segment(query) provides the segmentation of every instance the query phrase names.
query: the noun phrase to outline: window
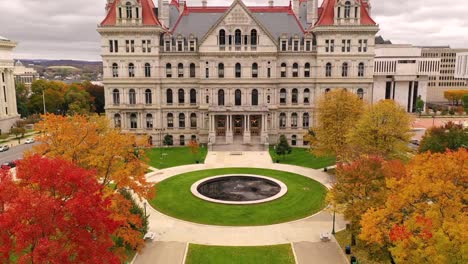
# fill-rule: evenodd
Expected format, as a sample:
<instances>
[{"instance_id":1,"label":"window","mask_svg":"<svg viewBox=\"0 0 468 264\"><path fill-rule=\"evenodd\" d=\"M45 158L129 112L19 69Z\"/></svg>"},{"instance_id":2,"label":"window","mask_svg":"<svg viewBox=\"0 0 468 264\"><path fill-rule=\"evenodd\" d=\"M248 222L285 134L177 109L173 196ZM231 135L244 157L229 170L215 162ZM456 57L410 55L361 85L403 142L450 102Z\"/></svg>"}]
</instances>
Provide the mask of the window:
<instances>
[{"instance_id":1,"label":"window","mask_svg":"<svg viewBox=\"0 0 468 264\"><path fill-rule=\"evenodd\" d=\"M326 88L325 91L325 93L328 93L332 90L330 88Z\"/></svg>"},{"instance_id":2,"label":"window","mask_svg":"<svg viewBox=\"0 0 468 264\"><path fill-rule=\"evenodd\" d=\"M267 97L267 103L269 104L271 102L271 98L269 94Z\"/></svg>"},{"instance_id":3,"label":"window","mask_svg":"<svg viewBox=\"0 0 468 264\"><path fill-rule=\"evenodd\" d=\"M131 19L132 17L132 6L130 5L133 5L129 2L127 2L126 5L126 15L127 19Z\"/></svg>"},{"instance_id":4,"label":"window","mask_svg":"<svg viewBox=\"0 0 468 264\"><path fill-rule=\"evenodd\" d=\"M332 73L332 67L331 63L327 63L326 66L326 74L325 72L326 77L331 77Z\"/></svg>"},{"instance_id":5,"label":"window","mask_svg":"<svg viewBox=\"0 0 468 264\"><path fill-rule=\"evenodd\" d=\"M224 106L224 90L220 89L222 90L218 90L218 105L220 106Z\"/></svg>"},{"instance_id":6,"label":"window","mask_svg":"<svg viewBox=\"0 0 468 264\"><path fill-rule=\"evenodd\" d=\"M252 104L253 106L257 106L258 104L258 90L256 89L255 88L252 92Z\"/></svg>"},{"instance_id":7,"label":"window","mask_svg":"<svg viewBox=\"0 0 468 264\"><path fill-rule=\"evenodd\" d=\"M348 2L345 2L345 8L344 17L346 18L350 18L350 15L351 5L350 1L346 1Z\"/></svg>"},{"instance_id":8,"label":"window","mask_svg":"<svg viewBox=\"0 0 468 264\"><path fill-rule=\"evenodd\" d=\"M240 106L242 101L242 94L240 90L238 88L235 92L235 104L236 106Z\"/></svg>"},{"instance_id":9,"label":"window","mask_svg":"<svg viewBox=\"0 0 468 264\"><path fill-rule=\"evenodd\" d=\"M114 127L117 128L121 128L121 118L120 114L115 114L114 117Z\"/></svg>"},{"instance_id":10,"label":"window","mask_svg":"<svg viewBox=\"0 0 468 264\"><path fill-rule=\"evenodd\" d=\"M183 89L179 89L178 92L178 103L180 104L184 104L185 100L185 93Z\"/></svg>"},{"instance_id":11,"label":"window","mask_svg":"<svg viewBox=\"0 0 468 264\"><path fill-rule=\"evenodd\" d=\"M173 93L171 89L167 89L166 92L166 103L168 104L172 104L173 102Z\"/></svg>"},{"instance_id":12,"label":"window","mask_svg":"<svg viewBox=\"0 0 468 264\"><path fill-rule=\"evenodd\" d=\"M236 63L235 68L235 76L236 78L240 78L241 76L241 65L240 63Z\"/></svg>"},{"instance_id":13,"label":"window","mask_svg":"<svg viewBox=\"0 0 468 264\"><path fill-rule=\"evenodd\" d=\"M195 51L195 42L196 41L193 40L189 41L189 51L191 51L191 52Z\"/></svg>"},{"instance_id":14,"label":"window","mask_svg":"<svg viewBox=\"0 0 468 264\"><path fill-rule=\"evenodd\" d=\"M358 70L358 77L364 77L364 63L359 63Z\"/></svg>"},{"instance_id":15,"label":"window","mask_svg":"<svg viewBox=\"0 0 468 264\"><path fill-rule=\"evenodd\" d=\"M298 126L298 117L297 113L292 113L291 118L291 127L293 128L297 128Z\"/></svg>"},{"instance_id":16,"label":"window","mask_svg":"<svg viewBox=\"0 0 468 264\"><path fill-rule=\"evenodd\" d=\"M174 118L172 113L168 113L167 116L167 127L169 128L173 128L174 126Z\"/></svg>"},{"instance_id":17,"label":"window","mask_svg":"<svg viewBox=\"0 0 468 264\"><path fill-rule=\"evenodd\" d=\"M196 128L197 126L197 115L194 113L193 112L190 116L190 127L192 128Z\"/></svg>"},{"instance_id":18,"label":"window","mask_svg":"<svg viewBox=\"0 0 468 264\"><path fill-rule=\"evenodd\" d=\"M297 136L296 135L292 135L291 144L292 146L296 146L297 144Z\"/></svg>"},{"instance_id":19,"label":"window","mask_svg":"<svg viewBox=\"0 0 468 264\"><path fill-rule=\"evenodd\" d=\"M136 129L137 127L137 115L134 113L133 112L130 116L130 128L132 129Z\"/></svg>"},{"instance_id":20,"label":"window","mask_svg":"<svg viewBox=\"0 0 468 264\"><path fill-rule=\"evenodd\" d=\"M179 128L185 128L185 114L181 113L179 115Z\"/></svg>"},{"instance_id":21,"label":"window","mask_svg":"<svg viewBox=\"0 0 468 264\"><path fill-rule=\"evenodd\" d=\"M325 40L325 52L329 52L333 53L334 51L334 40Z\"/></svg>"},{"instance_id":22,"label":"window","mask_svg":"<svg viewBox=\"0 0 468 264\"><path fill-rule=\"evenodd\" d=\"M291 94L292 102L293 104L297 104L298 102L298 89L294 88L292 91L292 96Z\"/></svg>"},{"instance_id":23,"label":"window","mask_svg":"<svg viewBox=\"0 0 468 264\"><path fill-rule=\"evenodd\" d=\"M221 46L225 46L226 42L225 30L223 29L222 28L219 32L219 45Z\"/></svg>"},{"instance_id":24,"label":"window","mask_svg":"<svg viewBox=\"0 0 468 264\"><path fill-rule=\"evenodd\" d=\"M179 63L178 66L178 77L180 78L184 77L184 67L182 63Z\"/></svg>"},{"instance_id":25,"label":"window","mask_svg":"<svg viewBox=\"0 0 468 264\"><path fill-rule=\"evenodd\" d=\"M281 66L281 77L286 77L286 63L282 63Z\"/></svg>"},{"instance_id":26,"label":"window","mask_svg":"<svg viewBox=\"0 0 468 264\"><path fill-rule=\"evenodd\" d=\"M169 41L165 41L165 50L166 52L170 52L171 50L171 41L167 40Z\"/></svg>"},{"instance_id":27,"label":"window","mask_svg":"<svg viewBox=\"0 0 468 264\"><path fill-rule=\"evenodd\" d=\"M342 77L347 77L348 75L348 63L343 63L342 66Z\"/></svg>"},{"instance_id":28,"label":"window","mask_svg":"<svg viewBox=\"0 0 468 264\"><path fill-rule=\"evenodd\" d=\"M209 104L209 95L206 95L205 99L207 100L205 100L206 104Z\"/></svg>"},{"instance_id":29,"label":"window","mask_svg":"<svg viewBox=\"0 0 468 264\"><path fill-rule=\"evenodd\" d=\"M292 75L294 77L298 77L298 68L299 68L297 63L295 63L293 64Z\"/></svg>"},{"instance_id":30,"label":"window","mask_svg":"<svg viewBox=\"0 0 468 264\"><path fill-rule=\"evenodd\" d=\"M307 51L311 51L311 41L309 40L308 39L305 43L305 50Z\"/></svg>"},{"instance_id":31,"label":"window","mask_svg":"<svg viewBox=\"0 0 468 264\"><path fill-rule=\"evenodd\" d=\"M167 63L166 66L166 76L167 78L171 78L172 76L172 67L170 63Z\"/></svg>"},{"instance_id":32,"label":"window","mask_svg":"<svg viewBox=\"0 0 468 264\"><path fill-rule=\"evenodd\" d=\"M116 105L120 104L120 93L118 89L114 89L113 92L113 104Z\"/></svg>"},{"instance_id":33,"label":"window","mask_svg":"<svg viewBox=\"0 0 468 264\"><path fill-rule=\"evenodd\" d=\"M309 104L310 102L310 91L307 87L305 90L304 88L304 97L303 95L304 104Z\"/></svg>"},{"instance_id":34,"label":"window","mask_svg":"<svg viewBox=\"0 0 468 264\"><path fill-rule=\"evenodd\" d=\"M195 103L196 105L196 91L195 89L191 89L190 92L190 104L194 105Z\"/></svg>"},{"instance_id":35,"label":"window","mask_svg":"<svg viewBox=\"0 0 468 264\"><path fill-rule=\"evenodd\" d=\"M282 51L286 51L287 49L287 40L282 40L281 43L281 49Z\"/></svg>"},{"instance_id":36,"label":"window","mask_svg":"<svg viewBox=\"0 0 468 264\"><path fill-rule=\"evenodd\" d=\"M287 95L286 93L286 89L281 89L280 92L280 104L286 104L286 99Z\"/></svg>"},{"instance_id":37,"label":"window","mask_svg":"<svg viewBox=\"0 0 468 264\"><path fill-rule=\"evenodd\" d=\"M283 129L286 128L286 114L284 113L280 113L279 120L279 127Z\"/></svg>"},{"instance_id":38,"label":"window","mask_svg":"<svg viewBox=\"0 0 468 264\"><path fill-rule=\"evenodd\" d=\"M366 40L359 40L358 43L359 43L358 48L358 52L367 52L368 45L368 41Z\"/></svg>"},{"instance_id":39,"label":"window","mask_svg":"<svg viewBox=\"0 0 468 264\"><path fill-rule=\"evenodd\" d=\"M293 49L294 51L298 51L299 49L299 41L298 40L294 40L293 45Z\"/></svg>"},{"instance_id":40,"label":"window","mask_svg":"<svg viewBox=\"0 0 468 264\"><path fill-rule=\"evenodd\" d=\"M364 97L364 90L361 88L360 87L357 91L357 96L361 99L365 98Z\"/></svg>"},{"instance_id":41,"label":"window","mask_svg":"<svg viewBox=\"0 0 468 264\"><path fill-rule=\"evenodd\" d=\"M257 44L257 31L254 29L252 29L251 32L251 46L256 46Z\"/></svg>"},{"instance_id":42,"label":"window","mask_svg":"<svg viewBox=\"0 0 468 264\"><path fill-rule=\"evenodd\" d=\"M209 78L209 69L207 66L205 69L205 78Z\"/></svg>"},{"instance_id":43,"label":"window","mask_svg":"<svg viewBox=\"0 0 468 264\"><path fill-rule=\"evenodd\" d=\"M119 72L118 65L117 63L113 63L112 66L112 73L113 77L119 77Z\"/></svg>"},{"instance_id":44,"label":"window","mask_svg":"<svg viewBox=\"0 0 468 264\"><path fill-rule=\"evenodd\" d=\"M184 146L185 144L185 136L184 135L180 135L179 139L180 145L180 146Z\"/></svg>"},{"instance_id":45,"label":"window","mask_svg":"<svg viewBox=\"0 0 468 264\"><path fill-rule=\"evenodd\" d=\"M145 77L151 77L151 65L149 63L145 63Z\"/></svg>"},{"instance_id":46,"label":"window","mask_svg":"<svg viewBox=\"0 0 468 264\"><path fill-rule=\"evenodd\" d=\"M224 78L224 65L223 63L219 63L218 66L218 78Z\"/></svg>"},{"instance_id":47,"label":"window","mask_svg":"<svg viewBox=\"0 0 468 264\"><path fill-rule=\"evenodd\" d=\"M310 77L310 64L308 63L306 63L304 67L304 77Z\"/></svg>"},{"instance_id":48,"label":"window","mask_svg":"<svg viewBox=\"0 0 468 264\"><path fill-rule=\"evenodd\" d=\"M153 127L153 118L152 114L147 114L146 117L146 128L148 129L152 129Z\"/></svg>"},{"instance_id":49,"label":"window","mask_svg":"<svg viewBox=\"0 0 468 264\"><path fill-rule=\"evenodd\" d=\"M150 53L151 51L151 40L142 40L142 52L145 53Z\"/></svg>"},{"instance_id":50,"label":"window","mask_svg":"<svg viewBox=\"0 0 468 264\"><path fill-rule=\"evenodd\" d=\"M241 30L237 29L236 31L235 29L235 45L239 46L240 44L241 46L242 41Z\"/></svg>"},{"instance_id":51,"label":"window","mask_svg":"<svg viewBox=\"0 0 468 264\"><path fill-rule=\"evenodd\" d=\"M149 105L152 104L152 91L150 89L146 89L145 92L145 104Z\"/></svg>"},{"instance_id":52,"label":"window","mask_svg":"<svg viewBox=\"0 0 468 264\"><path fill-rule=\"evenodd\" d=\"M135 68L133 63L130 63L128 67L128 73L129 77L135 77Z\"/></svg>"},{"instance_id":53,"label":"window","mask_svg":"<svg viewBox=\"0 0 468 264\"><path fill-rule=\"evenodd\" d=\"M136 93L134 89L130 89L129 92L129 104L134 105L136 104Z\"/></svg>"},{"instance_id":54,"label":"window","mask_svg":"<svg viewBox=\"0 0 468 264\"><path fill-rule=\"evenodd\" d=\"M342 40L342 52L349 52L347 53L351 52L351 40Z\"/></svg>"},{"instance_id":55,"label":"window","mask_svg":"<svg viewBox=\"0 0 468 264\"><path fill-rule=\"evenodd\" d=\"M302 119L303 123L303 128L309 128L309 115L308 113L304 113L303 116L303 121Z\"/></svg>"},{"instance_id":56,"label":"window","mask_svg":"<svg viewBox=\"0 0 468 264\"><path fill-rule=\"evenodd\" d=\"M183 42L181 41L177 41L177 51L183 51Z\"/></svg>"},{"instance_id":57,"label":"window","mask_svg":"<svg viewBox=\"0 0 468 264\"><path fill-rule=\"evenodd\" d=\"M196 67L194 63L191 63L190 66L190 70L189 68L190 72L190 77L192 78L196 77Z\"/></svg>"},{"instance_id":58,"label":"window","mask_svg":"<svg viewBox=\"0 0 468 264\"><path fill-rule=\"evenodd\" d=\"M131 52L132 53L136 52L135 51L135 44L134 40L126 40L126 52L129 53Z\"/></svg>"},{"instance_id":59,"label":"window","mask_svg":"<svg viewBox=\"0 0 468 264\"><path fill-rule=\"evenodd\" d=\"M258 65L257 63L253 63L252 66L252 78L257 78L258 76Z\"/></svg>"}]
</instances>

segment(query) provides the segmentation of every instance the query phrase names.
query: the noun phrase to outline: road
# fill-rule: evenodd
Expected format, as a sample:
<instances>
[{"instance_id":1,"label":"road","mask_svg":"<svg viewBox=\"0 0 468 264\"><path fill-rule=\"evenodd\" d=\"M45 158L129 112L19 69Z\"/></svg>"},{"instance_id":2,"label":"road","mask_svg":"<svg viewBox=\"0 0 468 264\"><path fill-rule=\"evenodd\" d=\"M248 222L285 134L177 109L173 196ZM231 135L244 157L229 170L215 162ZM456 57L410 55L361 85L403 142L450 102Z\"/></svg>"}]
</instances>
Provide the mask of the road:
<instances>
[{"instance_id":1,"label":"road","mask_svg":"<svg viewBox=\"0 0 468 264\"><path fill-rule=\"evenodd\" d=\"M13 161L19 159L23 157L23 153L27 150L31 149L33 145L35 145L39 143L35 143L33 144L23 144L15 146L9 149L8 151L4 152L0 152L0 164L2 164L6 162Z\"/></svg>"}]
</instances>

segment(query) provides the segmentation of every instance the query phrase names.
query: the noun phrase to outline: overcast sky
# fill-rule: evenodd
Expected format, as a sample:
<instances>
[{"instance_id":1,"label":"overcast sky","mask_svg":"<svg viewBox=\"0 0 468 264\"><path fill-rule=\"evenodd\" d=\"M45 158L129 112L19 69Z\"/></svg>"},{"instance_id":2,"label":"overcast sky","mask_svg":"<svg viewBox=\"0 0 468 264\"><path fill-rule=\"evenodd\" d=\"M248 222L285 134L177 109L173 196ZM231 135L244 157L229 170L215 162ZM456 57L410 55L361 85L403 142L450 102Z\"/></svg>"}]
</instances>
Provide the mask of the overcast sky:
<instances>
[{"instance_id":1,"label":"overcast sky","mask_svg":"<svg viewBox=\"0 0 468 264\"><path fill-rule=\"evenodd\" d=\"M97 25L105 16L105 0L0 0L0 8L2 12L0 19L0 35L19 42L18 46L15 51L15 58L67 59L100 60L100 38L96 30ZM371 0L373 17L380 26L380 34L396 43L409 43L417 45L449 45L453 47L463 47L468 48L468 0ZM208 0L209 5L229 5L232 0ZM244 2L248 5L267 5L268 0L250 0ZM201 0L187 0L188 5L200 5ZM275 5L287 5L289 0L275 0Z\"/></svg>"}]
</instances>

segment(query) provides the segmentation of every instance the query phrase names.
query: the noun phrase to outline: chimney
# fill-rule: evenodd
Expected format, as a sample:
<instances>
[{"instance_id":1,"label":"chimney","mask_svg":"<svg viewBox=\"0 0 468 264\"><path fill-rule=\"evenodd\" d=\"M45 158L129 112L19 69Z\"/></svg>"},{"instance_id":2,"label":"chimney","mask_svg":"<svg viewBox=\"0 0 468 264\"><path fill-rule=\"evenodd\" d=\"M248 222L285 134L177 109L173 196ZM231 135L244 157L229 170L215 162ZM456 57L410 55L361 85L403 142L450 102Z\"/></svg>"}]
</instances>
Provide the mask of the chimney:
<instances>
[{"instance_id":1,"label":"chimney","mask_svg":"<svg viewBox=\"0 0 468 264\"><path fill-rule=\"evenodd\" d=\"M168 0L163 0L162 2L161 17L160 21L162 21L164 25L164 26L169 27L170 25L169 8L169 4Z\"/></svg>"},{"instance_id":2,"label":"chimney","mask_svg":"<svg viewBox=\"0 0 468 264\"><path fill-rule=\"evenodd\" d=\"M317 22L318 18L318 0L307 0L307 23L313 25Z\"/></svg>"},{"instance_id":3,"label":"chimney","mask_svg":"<svg viewBox=\"0 0 468 264\"><path fill-rule=\"evenodd\" d=\"M202 5L203 7L207 7L207 0L202 0Z\"/></svg>"},{"instance_id":4,"label":"chimney","mask_svg":"<svg viewBox=\"0 0 468 264\"><path fill-rule=\"evenodd\" d=\"M180 0L179 3L179 13L182 14L184 13L186 5L186 1L184 0Z\"/></svg>"},{"instance_id":5,"label":"chimney","mask_svg":"<svg viewBox=\"0 0 468 264\"><path fill-rule=\"evenodd\" d=\"M292 9L294 13L298 18L299 16L299 2L301 1L297 0L293 0L292 3Z\"/></svg>"},{"instance_id":6,"label":"chimney","mask_svg":"<svg viewBox=\"0 0 468 264\"><path fill-rule=\"evenodd\" d=\"M269 0L268 3L269 7L273 7L274 5L274 1L273 0Z\"/></svg>"}]
</instances>

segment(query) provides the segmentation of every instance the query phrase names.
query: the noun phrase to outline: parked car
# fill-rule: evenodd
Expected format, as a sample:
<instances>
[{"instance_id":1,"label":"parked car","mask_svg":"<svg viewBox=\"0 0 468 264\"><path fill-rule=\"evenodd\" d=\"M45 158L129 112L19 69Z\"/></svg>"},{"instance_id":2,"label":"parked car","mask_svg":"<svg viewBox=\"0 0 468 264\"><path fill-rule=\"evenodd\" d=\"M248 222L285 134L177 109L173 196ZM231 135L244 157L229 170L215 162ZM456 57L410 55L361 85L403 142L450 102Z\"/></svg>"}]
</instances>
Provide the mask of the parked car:
<instances>
[{"instance_id":1,"label":"parked car","mask_svg":"<svg viewBox=\"0 0 468 264\"><path fill-rule=\"evenodd\" d=\"M9 146L7 145L3 145L5 146L0 146L0 152L3 152L9 150Z\"/></svg>"},{"instance_id":2,"label":"parked car","mask_svg":"<svg viewBox=\"0 0 468 264\"><path fill-rule=\"evenodd\" d=\"M25 144L31 144L35 142L34 138L28 138L27 140L26 138Z\"/></svg>"},{"instance_id":3,"label":"parked car","mask_svg":"<svg viewBox=\"0 0 468 264\"><path fill-rule=\"evenodd\" d=\"M4 163L1 165L1 169L8 170L12 168L15 168L16 166L16 162L12 161Z\"/></svg>"}]
</instances>

